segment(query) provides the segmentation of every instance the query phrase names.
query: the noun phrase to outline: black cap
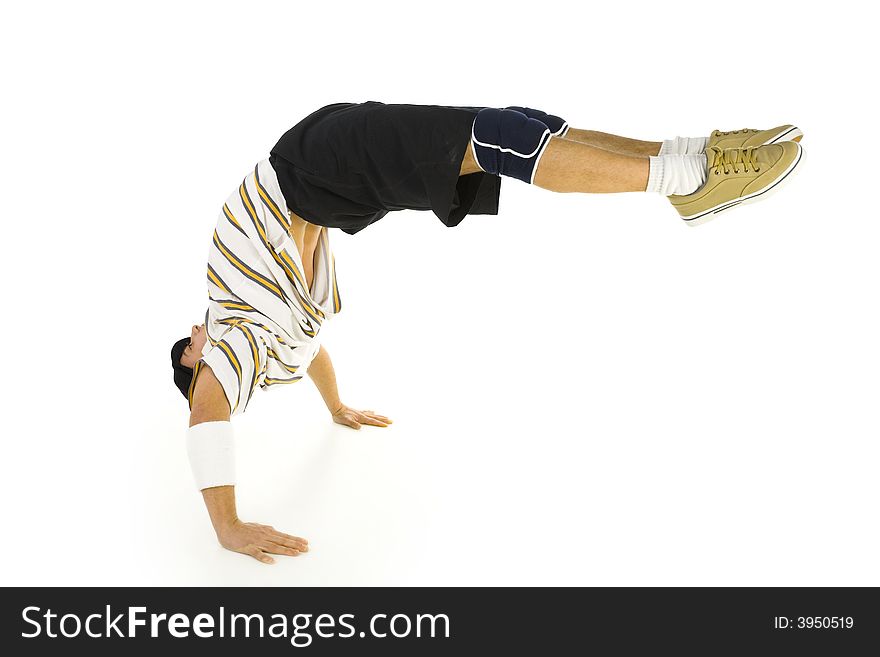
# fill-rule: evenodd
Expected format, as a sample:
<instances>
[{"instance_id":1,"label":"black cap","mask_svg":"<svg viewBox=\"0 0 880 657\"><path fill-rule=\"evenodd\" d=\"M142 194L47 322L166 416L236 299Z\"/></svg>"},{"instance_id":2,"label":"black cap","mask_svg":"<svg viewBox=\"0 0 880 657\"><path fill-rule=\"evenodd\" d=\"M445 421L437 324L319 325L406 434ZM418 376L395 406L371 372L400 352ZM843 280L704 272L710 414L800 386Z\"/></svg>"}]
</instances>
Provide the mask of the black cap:
<instances>
[{"instance_id":1,"label":"black cap","mask_svg":"<svg viewBox=\"0 0 880 657\"><path fill-rule=\"evenodd\" d=\"M186 399L189 399L188 395L193 376L193 372L192 368L182 365L180 361L183 355L184 350L192 339L188 335L174 343L171 350L171 358L174 375L174 383Z\"/></svg>"}]
</instances>

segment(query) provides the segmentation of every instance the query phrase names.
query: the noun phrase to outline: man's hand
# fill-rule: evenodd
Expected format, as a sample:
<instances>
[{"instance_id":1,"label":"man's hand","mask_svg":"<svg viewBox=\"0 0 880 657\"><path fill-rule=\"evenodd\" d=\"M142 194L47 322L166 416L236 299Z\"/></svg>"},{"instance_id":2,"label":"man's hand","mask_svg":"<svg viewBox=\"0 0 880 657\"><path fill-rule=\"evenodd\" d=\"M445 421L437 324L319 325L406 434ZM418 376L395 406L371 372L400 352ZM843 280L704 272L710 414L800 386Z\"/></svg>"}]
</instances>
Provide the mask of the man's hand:
<instances>
[{"instance_id":1,"label":"man's hand","mask_svg":"<svg viewBox=\"0 0 880 657\"><path fill-rule=\"evenodd\" d=\"M377 414L370 410L360 411L350 408L341 403L338 408L332 413L333 421L340 424L359 430L363 424L382 427L386 427L393 422L388 418Z\"/></svg>"},{"instance_id":2,"label":"man's hand","mask_svg":"<svg viewBox=\"0 0 880 657\"><path fill-rule=\"evenodd\" d=\"M328 353L322 345L318 353L313 360L308 369L308 373L316 385L328 409L331 413L334 422L359 430L363 424L385 427L391 424L391 420L370 410L360 411L348 407L340 401L336 383L335 373Z\"/></svg>"},{"instance_id":3,"label":"man's hand","mask_svg":"<svg viewBox=\"0 0 880 657\"><path fill-rule=\"evenodd\" d=\"M255 523L247 523L237 520L232 524L217 533L220 545L229 550L248 555L264 563L271 564L275 561L271 554L295 556L308 551L308 543L305 539L279 532L272 527Z\"/></svg>"}]
</instances>

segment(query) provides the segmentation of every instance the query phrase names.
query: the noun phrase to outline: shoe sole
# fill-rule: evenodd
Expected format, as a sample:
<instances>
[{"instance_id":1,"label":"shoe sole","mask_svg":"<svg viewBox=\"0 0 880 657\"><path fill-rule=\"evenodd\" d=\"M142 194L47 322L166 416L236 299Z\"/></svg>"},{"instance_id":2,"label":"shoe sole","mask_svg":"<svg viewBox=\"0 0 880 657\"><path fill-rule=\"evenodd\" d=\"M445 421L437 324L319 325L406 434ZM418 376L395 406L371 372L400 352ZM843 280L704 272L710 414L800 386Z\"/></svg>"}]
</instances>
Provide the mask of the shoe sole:
<instances>
[{"instance_id":1,"label":"shoe sole","mask_svg":"<svg viewBox=\"0 0 880 657\"><path fill-rule=\"evenodd\" d=\"M792 127L776 136L764 143L764 145L774 144L783 141L789 141L800 142L803 136L803 132L796 127L792 126Z\"/></svg>"},{"instance_id":2,"label":"shoe sole","mask_svg":"<svg viewBox=\"0 0 880 657\"><path fill-rule=\"evenodd\" d=\"M766 187L745 197L741 197L733 201L728 201L702 213L689 218L682 217L686 224L693 227L711 221L719 213L732 208L766 198L775 193L791 179L791 175L804 157L804 148L796 141L798 148L798 155L783 174Z\"/></svg>"}]
</instances>

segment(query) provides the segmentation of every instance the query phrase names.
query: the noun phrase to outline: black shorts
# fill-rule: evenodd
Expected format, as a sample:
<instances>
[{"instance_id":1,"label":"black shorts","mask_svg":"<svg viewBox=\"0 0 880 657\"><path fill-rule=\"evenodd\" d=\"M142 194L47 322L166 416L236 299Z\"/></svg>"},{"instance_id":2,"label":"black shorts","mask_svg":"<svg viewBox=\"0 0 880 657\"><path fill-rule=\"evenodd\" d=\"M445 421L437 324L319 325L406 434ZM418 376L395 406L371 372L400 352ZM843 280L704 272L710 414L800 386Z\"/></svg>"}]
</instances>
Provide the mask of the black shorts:
<instances>
[{"instance_id":1,"label":"black shorts","mask_svg":"<svg viewBox=\"0 0 880 657\"><path fill-rule=\"evenodd\" d=\"M308 222L323 226L337 227L352 235L394 210L431 210L446 226L456 226L468 214L498 215L501 177L481 172L460 176L461 163L469 145L474 118L481 107L393 104L369 101L362 103L337 103L317 110L287 132L272 149L270 158L288 207Z\"/></svg>"}]
</instances>

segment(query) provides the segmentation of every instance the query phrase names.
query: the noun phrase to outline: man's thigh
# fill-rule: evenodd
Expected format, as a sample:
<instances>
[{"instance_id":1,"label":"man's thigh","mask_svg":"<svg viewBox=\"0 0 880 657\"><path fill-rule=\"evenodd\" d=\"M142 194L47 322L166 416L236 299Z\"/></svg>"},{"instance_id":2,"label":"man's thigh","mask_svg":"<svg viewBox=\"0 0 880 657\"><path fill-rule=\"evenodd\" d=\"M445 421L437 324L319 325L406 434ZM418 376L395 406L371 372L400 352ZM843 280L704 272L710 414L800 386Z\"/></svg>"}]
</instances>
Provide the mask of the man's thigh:
<instances>
[{"instance_id":1,"label":"man's thigh","mask_svg":"<svg viewBox=\"0 0 880 657\"><path fill-rule=\"evenodd\" d=\"M470 138L468 138L468 143L465 150L465 154L461 164L460 175L466 175L480 172L482 171L475 161Z\"/></svg>"}]
</instances>

